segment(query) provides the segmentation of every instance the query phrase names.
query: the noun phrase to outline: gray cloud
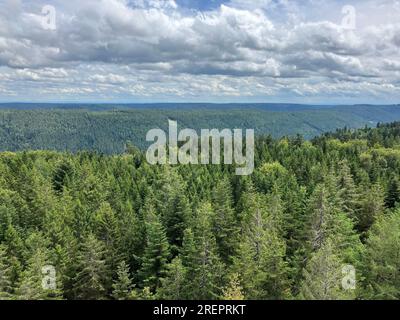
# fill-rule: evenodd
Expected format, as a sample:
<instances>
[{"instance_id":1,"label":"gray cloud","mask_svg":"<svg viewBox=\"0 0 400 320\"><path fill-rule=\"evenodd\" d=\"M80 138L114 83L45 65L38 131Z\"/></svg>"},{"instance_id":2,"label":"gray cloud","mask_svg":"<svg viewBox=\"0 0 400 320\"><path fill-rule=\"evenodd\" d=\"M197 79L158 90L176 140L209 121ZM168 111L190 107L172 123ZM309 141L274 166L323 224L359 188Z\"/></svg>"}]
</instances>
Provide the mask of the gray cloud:
<instances>
[{"instance_id":1,"label":"gray cloud","mask_svg":"<svg viewBox=\"0 0 400 320\"><path fill-rule=\"evenodd\" d=\"M0 86L2 96L24 87L33 92L40 91L47 94L76 95L107 93L128 97L175 95L179 97L207 95L207 90L214 95L268 97L289 92L302 96L352 92L359 90L374 96L391 91L396 97L399 93L397 83L400 60L398 53L400 45L400 24L393 21L364 26L355 30L348 30L340 25L340 21L329 21L321 17L320 21L301 21L305 8L319 2L308 1L302 7L289 1L275 1L261 0L256 3L242 0L235 0L214 10L203 12L189 12L178 7L174 1L72 0L66 4L60 1L52 1L57 10L57 27L56 31L44 30L41 24L41 2L8 0L0 6ZM386 9L397 6L397 1L386 1ZM339 18L341 13L341 5L333 3L332 8L337 8ZM367 12L369 7L363 2L361 16ZM39 91L39 86L29 87L30 82L43 83ZM267 9L278 8L286 10L281 14ZM382 88L377 87L379 83L386 83Z\"/></svg>"}]
</instances>

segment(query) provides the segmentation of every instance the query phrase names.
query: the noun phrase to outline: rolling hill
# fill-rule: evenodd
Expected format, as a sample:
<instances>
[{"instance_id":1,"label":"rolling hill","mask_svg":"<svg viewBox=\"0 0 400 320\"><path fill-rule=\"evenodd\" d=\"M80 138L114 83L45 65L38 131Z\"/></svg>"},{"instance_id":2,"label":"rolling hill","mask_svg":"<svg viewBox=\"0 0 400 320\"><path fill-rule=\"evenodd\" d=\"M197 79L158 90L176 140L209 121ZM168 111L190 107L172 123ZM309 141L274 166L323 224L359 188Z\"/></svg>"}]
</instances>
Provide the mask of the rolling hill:
<instances>
[{"instance_id":1,"label":"rolling hill","mask_svg":"<svg viewBox=\"0 0 400 320\"><path fill-rule=\"evenodd\" d=\"M331 106L298 105L284 104L138 104L132 105L102 104L10 104L0 104L0 151L43 150L71 151L92 150L108 154L121 153L128 141L143 149L149 144L145 140L146 132L153 128L161 128L167 131L168 119L176 119L180 127L197 129L249 128L254 129L257 135L270 134L274 137L289 136L300 134L309 139L322 133L344 127L355 128L374 126L379 122L387 122L400 120L400 105L377 106L373 105Z\"/></svg>"}]
</instances>

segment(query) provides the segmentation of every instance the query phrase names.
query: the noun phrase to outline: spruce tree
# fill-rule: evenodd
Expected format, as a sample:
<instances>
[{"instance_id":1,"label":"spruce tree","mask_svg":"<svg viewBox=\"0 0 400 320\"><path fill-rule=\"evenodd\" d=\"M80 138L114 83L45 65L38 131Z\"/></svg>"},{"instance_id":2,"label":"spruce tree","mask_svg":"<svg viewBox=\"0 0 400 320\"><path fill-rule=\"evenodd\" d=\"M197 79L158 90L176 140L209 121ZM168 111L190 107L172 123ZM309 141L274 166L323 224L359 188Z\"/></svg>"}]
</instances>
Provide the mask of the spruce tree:
<instances>
[{"instance_id":1,"label":"spruce tree","mask_svg":"<svg viewBox=\"0 0 400 320\"><path fill-rule=\"evenodd\" d=\"M162 286L158 291L158 295L160 299L173 300L181 300L186 298L185 289L186 270L182 263L180 257L175 257L172 261L167 267L166 275L162 280L161 278Z\"/></svg>"},{"instance_id":2,"label":"spruce tree","mask_svg":"<svg viewBox=\"0 0 400 320\"><path fill-rule=\"evenodd\" d=\"M223 289L223 293L222 300L244 300L243 289L241 286L239 276L236 272L230 276L230 278L228 286Z\"/></svg>"},{"instance_id":3,"label":"spruce tree","mask_svg":"<svg viewBox=\"0 0 400 320\"><path fill-rule=\"evenodd\" d=\"M166 274L166 268L170 254L169 245L164 227L161 223L159 218L155 211L154 207L151 203L147 203L144 213L146 232L146 244L142 260L141 268L139 272L139 278L143 287L148 287L153 293L161 285L161 278Z\"/></svg>"},{"instance_id":4,"label":"spruce tree","mask_svg":"<svg viewBox=\"0 0 400 320\"><path fill-rule=\"evenodd\" d=\"M57 271L49 262L48 253L46 249L42 248L38 248L28 260L25 270L22 272L18 286L16 290L16 298L20 300L38 300L59 299L61 294L60 289L60 284L57 273L53 274L46 274L44 268L48 266L55 271ZM46 282L46 277L51 277L50 282Z\"/></svg>"},{"instance_id":5,"label":"spruce tree","mask_svg":"<svg viewBox=\"0 0 400 320\"><path fill-rule=\"evenodd\" d=\"M304 270L304 278L302 282L300 297L301 299L310 300L333 300L352 299L354 292L350 290L346 291L342 286L343 275L342 270L343 263L336 253L331 239L329 239L313 254L306 267Z\"/></svg>"},{"instance_id":6,"label":"spruce tree","mask_svg":"<svg viewBox=\"0 0 400 320\"><path fill-rule=\"evenodd\" d=\"M197 211L193 224L193 230L187 230L185 234L182 253L183 257L182 259L184 266L187 270L185 283L186 287L185 291L187 295L187 299L196 299L200 300L213 299L218 299L221 294L223 279L223 264L217 252L217 246L215 238L212 232L211 218L214 214L210 203L206 202L201 204Z\"/></svg>"},{"instance_id":7,"label":"spruce tree","mask_svg":"<svg viewBox=\"0 0 400 320\"><path fill-rule=\"evenodd\" d=\"M339 175L338 186L340 190L339 196L341 197L343 205L342 210L352 218L354 218L354 213L357 207L358 197L356 188L347 160L339 162Z\"/></svg>"},{"instance_id":8,"label":"spruce tree","mask_svg":"<svg viewBox=\"0 0 400 320\"><path fill-rule=\"evenodd\" d=\"M91 233L86 236L86 237L81 245L78 255L77 268L74 280L74 291L76 299L89 300L100 300L106 298L106 290L109 272L106 264L104 244L100 241Z\"/></svg>"},{"instance_id":9,"label":"spruce tree","mask_svg":"<svg viewBox=\"0 0 400 320\"><path fill-rule=\"evenodd\" d=\"M349 263L355 264L359 263L363 250L363 246L357 233L354 227L354 221L338 207L338 202L335 197L336 193L333 195L327 187L323 185L318 185L310 199L308 208L310 216L310 223L309 238L307 244L309 253L317 251L324 245L328 238L335 238L335 247L340 249L340 258Z\"/></svg>"},{"instance_id":10,"label":"spruce tree","mask_svg":"<svg viewBox=\"0 0 400 320\"><path fill-rule=\"evenodd\" d=\"M228 263L231 258L234 254L237 245L239 229L232 206L232 193L230 184L228 179L226 177L217 183L212 195L213 216L211 217L212 221L213 232L215 236L219 253L224 262Z\"/></svg>"},{"instance_id":11,"label":"spruce tree","mask_svg":"<svg viewBox=\"0 0 400 320\"><path fill-rule=\"evenodd\" d=\"M112 286L113 290L112 295L114 299L119 300L125 300L129 299L131 295L132 285L132 281L130 277L129 270L129 266L123 261L118 265L117 272L117 278L114 282Z\"/></svg>"},{"instance_id":12,"label":"spruce tree","mask_svg":"<svg viewBox=\"0 0 400 320\"><path fill-rule=\"evenodd\" d=\"M183 233L192 214L191 213L189 202L186 196L187 187L182 178L176 170L167 166L161 175L160 182L157 186L156 204L156 208L160 214L161 220L166 229L166 233L171 247L171 251L174 256L178 254L179 250L182 245Z\"/></svg>"},{"instance_id":13,"label":"spruce tree","mask_svg":"<svg viewBox=\"0 0 400 320\"><path fill-rule=\"evenodd\" d=\"M12 284L11 281L11 268L8 262L7 253L7 248L4 244L0 244L0 300L4 300L12 298L11 297Z\"/></svg>"},{"instance_id":14,"label":"spruce tree","mask_svg":"<svg viewBox=\"0 0 400 320\"><path fill-rule=\"evenodd\" d=\"M364 262L364 271L366 292L365 297L375 299L400 299L400 231L400 210L398 210L387 216L381 216L372 227L366 244L367 252Z\"/></svg>"},{"instance_id":15,"label":"spruce tree","mask_svg":"<svg viewBox=\"0 0 400 320\"><path fill-rule=\"evenodd\" d=\"M394 176L392 176L389 182L386 199L385 198L385 203L388 208L395 208L400 201L400 184L398 178Z\"/></svg>"},{"instance_id":16,"label":"spruce tree","mask_svg":"<svg viewBox=\"0 0 400 320\"><path fill-rule=\"evenodd\" d=\"M357 227L360 232L364 233L368 231L373 224L380 216L384 214L385 208L385 202L383 190L379 184L375 184L370 187L362 186L360 192L361 196L358 202L358 207L356 212L357 222Z\"/></svg>"},{"instance_id":17,"label":"spruce tree","mask_svg":"<svg viewBox=\"0 0 400 320\"><path fill-rule=\"evenodd\" d=\"M266 198L252 190L243 196L243 221L241 241L239 245L238 253L234 259L233 271L239 274L246 298L251 299L279 299L288 295L288 282L287 275L288 271L287 264L284 259L286 250L285 242L276 226L275 217L269 213Z\"/></svg>"}]
</instances>

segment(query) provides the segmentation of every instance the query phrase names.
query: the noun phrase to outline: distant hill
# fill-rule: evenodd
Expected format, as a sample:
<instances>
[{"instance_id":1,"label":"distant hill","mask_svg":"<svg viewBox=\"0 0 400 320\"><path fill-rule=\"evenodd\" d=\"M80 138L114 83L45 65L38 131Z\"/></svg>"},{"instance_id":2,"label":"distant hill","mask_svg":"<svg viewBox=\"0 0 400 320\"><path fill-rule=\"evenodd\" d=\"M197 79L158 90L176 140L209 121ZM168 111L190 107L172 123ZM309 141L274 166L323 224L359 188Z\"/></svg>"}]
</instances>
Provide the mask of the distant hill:
<instances>
[{"instance_id":1,"label":"distant hill","mask_svg":"<svg viewBox=\"0 0 400 320\"><path fill-rule=\"evenodd\" d=\"M192 128L198 130L202 128L244 128L254 128L257 135L270 134L274 137L289 136L300 134L309 139L322 133L345 127L356 128L367 126L374 126L379 122L388 122L400 120L400 105L376 106L372 105L331 106L276 104L133 104L34 104L10 103L0 105L0 151L16 151L34 149L43 149L63 151L95 150L107 154L122 153L125 143L129 141L143 149L149 144L144 140L148 129L157 128L167 129L167 119L177 119L180 128Z\"/></svg>"}]
</instances>

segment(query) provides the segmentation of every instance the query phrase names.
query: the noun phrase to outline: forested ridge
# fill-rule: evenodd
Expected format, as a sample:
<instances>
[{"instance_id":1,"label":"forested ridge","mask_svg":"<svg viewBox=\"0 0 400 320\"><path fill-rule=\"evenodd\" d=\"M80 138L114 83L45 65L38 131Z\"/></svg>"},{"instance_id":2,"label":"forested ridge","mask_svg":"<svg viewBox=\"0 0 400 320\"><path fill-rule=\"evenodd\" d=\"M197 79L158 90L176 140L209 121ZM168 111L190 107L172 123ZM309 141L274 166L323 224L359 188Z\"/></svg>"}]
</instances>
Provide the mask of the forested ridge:
<instances>
[{"instance_id":1,"label":"forested ridge","mask_svg":"<svg viewBox=\"0 0 400 320\"><path fill-rule=\"evenodd\" d=\"M379 122L387 122L400 120L400 105L379 106L367 105L345 106L319 106L272 104L228 104L224 105L202 104L185 104L117 105L104 105L0 104L0 151L51 150L73 152L90 150L108 154L122 154L124 145L129 141L144 151L149 145L145 140L147 132L154 128L168 129L168 119L176 120L181 129L188 128L199 130L205 128L223 129L228 128L254 129L257 136L270 134L275 138L300 134L309 139L324 133L345 127L361 128L366 125L374 126Z\"/></svg>"},{"instance_id":2,"label":"forested ridge","mask_svg":"<svg viewBox=\"0 0 400 320\"><path fill-rule=\"evenodd\" d=\"M276 139L269 136L259 137L256 142L256 169L250 177L235 176L233 166L216 165L202 166L152 166L147 163L141 151L129 145L122 155L104 155L90 152L68 153L50 151L0 152L0 299L400 299L400 123L393 123L372 129L342 130L307 141L300 136ZM344 290L343 285L343 266L354 266L356 273L355 289ZM43 289L43 266L55 266L56 288Z\"/></svg>"}]
</instances>

